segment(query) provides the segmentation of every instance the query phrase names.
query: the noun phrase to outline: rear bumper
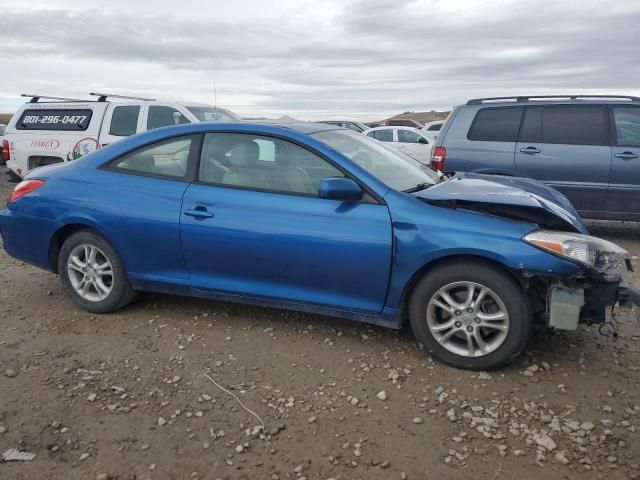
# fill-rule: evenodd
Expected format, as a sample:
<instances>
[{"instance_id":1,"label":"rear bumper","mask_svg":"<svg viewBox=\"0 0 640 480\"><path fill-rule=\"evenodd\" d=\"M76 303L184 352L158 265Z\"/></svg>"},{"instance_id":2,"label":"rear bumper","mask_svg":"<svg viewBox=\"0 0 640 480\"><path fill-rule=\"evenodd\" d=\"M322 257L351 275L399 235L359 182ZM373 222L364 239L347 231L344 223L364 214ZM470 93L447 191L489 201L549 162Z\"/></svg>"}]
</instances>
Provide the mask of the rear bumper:
<instances>
[{"instance_id":1,"label":"rear bumper","mask_svg":"<svg viewBox=\"0 0 640 480\"><path fill-rule=\"evenodd\" d=\"M6 208L0 211L0 233L5 251L13 257L25 262L47 270L51 270L49 259L49 246L51 238L61 225L57 222L49 219L14 212Z\"/></svg>"}]
</instances>

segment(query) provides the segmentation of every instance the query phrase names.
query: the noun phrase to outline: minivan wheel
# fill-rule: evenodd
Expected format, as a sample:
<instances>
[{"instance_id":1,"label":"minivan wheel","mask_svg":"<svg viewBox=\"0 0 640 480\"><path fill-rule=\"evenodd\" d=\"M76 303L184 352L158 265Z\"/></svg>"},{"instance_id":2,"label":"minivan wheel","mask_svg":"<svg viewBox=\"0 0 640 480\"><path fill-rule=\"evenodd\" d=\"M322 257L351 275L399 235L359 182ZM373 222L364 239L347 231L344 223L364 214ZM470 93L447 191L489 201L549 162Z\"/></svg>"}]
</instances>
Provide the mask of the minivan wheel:
<instances>
[{"instance_id":1,"label":"minivan wheel","mask_svg":"<svg viewBox=\"0 0 640 480\"><path fill-rule=\"evenodd\" d=\"M77 305L84 309L93 313L108 313L119 309L131 302L135 296L135 292L131 287L119 256L107 241L99 235L91 231L85 230L72 235L63 244L58 257L58 270L63 286Z\"/></svg>"},{"instance_id":2,"label":"minivan wheel","mask_svg":"<svg viewBox=\"0 0 640 480\"><path fill-rule=\"evenodd\" d=\"M484 262L455 261L451 263L438 265L427 273L417 284L410 299L409 308L410 322L415 335L433 357L455 367L476 370L496 369L516 359L523 351L532 331L532 318L527 298L521 287L506 273Z\"/></svg>"}]
</instances>

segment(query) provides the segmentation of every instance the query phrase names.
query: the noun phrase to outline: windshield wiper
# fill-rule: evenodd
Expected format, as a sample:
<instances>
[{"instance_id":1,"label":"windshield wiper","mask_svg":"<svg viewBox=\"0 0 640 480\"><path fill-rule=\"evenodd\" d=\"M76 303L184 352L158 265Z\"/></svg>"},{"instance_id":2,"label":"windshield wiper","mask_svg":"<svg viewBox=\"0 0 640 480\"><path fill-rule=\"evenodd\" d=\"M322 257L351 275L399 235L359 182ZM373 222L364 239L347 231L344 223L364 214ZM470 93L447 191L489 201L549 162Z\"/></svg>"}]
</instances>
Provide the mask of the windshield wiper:
<instances>
[{"instance_id":1,"label":"windshield wiper","mask_svg":"<svg viewBox=\"0 0 640 480\"><path fill-rule=\"evenodd\" d=\"M408 193L412 193L420 191L430 187L434 184L431 183L420 183L415 186L408 189L403 190L403 192Z\"/></svg>"}]
</instances>

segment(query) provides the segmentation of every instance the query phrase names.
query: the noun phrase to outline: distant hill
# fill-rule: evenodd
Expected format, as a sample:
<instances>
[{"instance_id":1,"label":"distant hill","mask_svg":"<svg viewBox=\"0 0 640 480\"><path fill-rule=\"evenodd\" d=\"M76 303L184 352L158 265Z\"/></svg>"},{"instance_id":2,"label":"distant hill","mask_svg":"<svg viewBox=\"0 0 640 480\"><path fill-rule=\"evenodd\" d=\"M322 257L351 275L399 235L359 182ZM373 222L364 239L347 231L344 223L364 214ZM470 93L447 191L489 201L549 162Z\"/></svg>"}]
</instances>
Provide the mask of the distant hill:
<instances>
[{"instance_id":1,"label":"distant hill","mask_svg":"<svg viewBox=\"0 0 640 480\"><path fill-rule=\"evenodd\" d=\"M8 124L13 115L14 114L0 114L0 124Z\"/></svg>"},{"instance_id":2,"label":"distant hill","mask_svg":"<svg viewBox=\"0 0 640 480\"><path fill-rule=\"evenodd\" d=\"M435 111L434 110L427 112L405 112L388 118L391 119L411 119L420 123L425 124L432 121L441 120L445 120L451 112L449 111Z\"/></svg>"}]
</instances>

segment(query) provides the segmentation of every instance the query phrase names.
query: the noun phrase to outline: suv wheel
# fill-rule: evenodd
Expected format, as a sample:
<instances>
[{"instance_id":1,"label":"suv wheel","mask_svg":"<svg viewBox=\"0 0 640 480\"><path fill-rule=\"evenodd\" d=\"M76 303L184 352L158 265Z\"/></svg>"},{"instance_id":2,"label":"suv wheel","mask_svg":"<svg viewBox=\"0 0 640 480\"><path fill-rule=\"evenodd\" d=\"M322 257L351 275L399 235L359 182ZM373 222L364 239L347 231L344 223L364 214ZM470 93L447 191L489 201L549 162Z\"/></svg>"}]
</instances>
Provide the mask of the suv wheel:
<instances>
[{"instance_id":1,"label":"suv wheel","mask_svg":"<svg viewBox=\"0 0 640 480\"><path fill-rule=\"evenodd\" d=\"M475 370L492 369L503 366L519 356L524 349L532 330L532 319L527 299L521 287L507 274L492 266L479 262L458 262L440 265L429 271L414 289L409 306L410 323L415 334L433 357L455 367Z\"/></svg>"},{"instance_id":2,"label":"suv wheel","mask_svg":"<svg viewBox=\"0 0 640 480\"><path fill-rule=\"evenodd\" d=\"M119 256L106 240L92 231L82 231L74 234L65 241L60 251L58 259L58 269L63 286L74 302L82 308L93 313L108 313L121 308L132 301L135 296L135 292L131 287Z\"/></svg>"}]
</instances>

